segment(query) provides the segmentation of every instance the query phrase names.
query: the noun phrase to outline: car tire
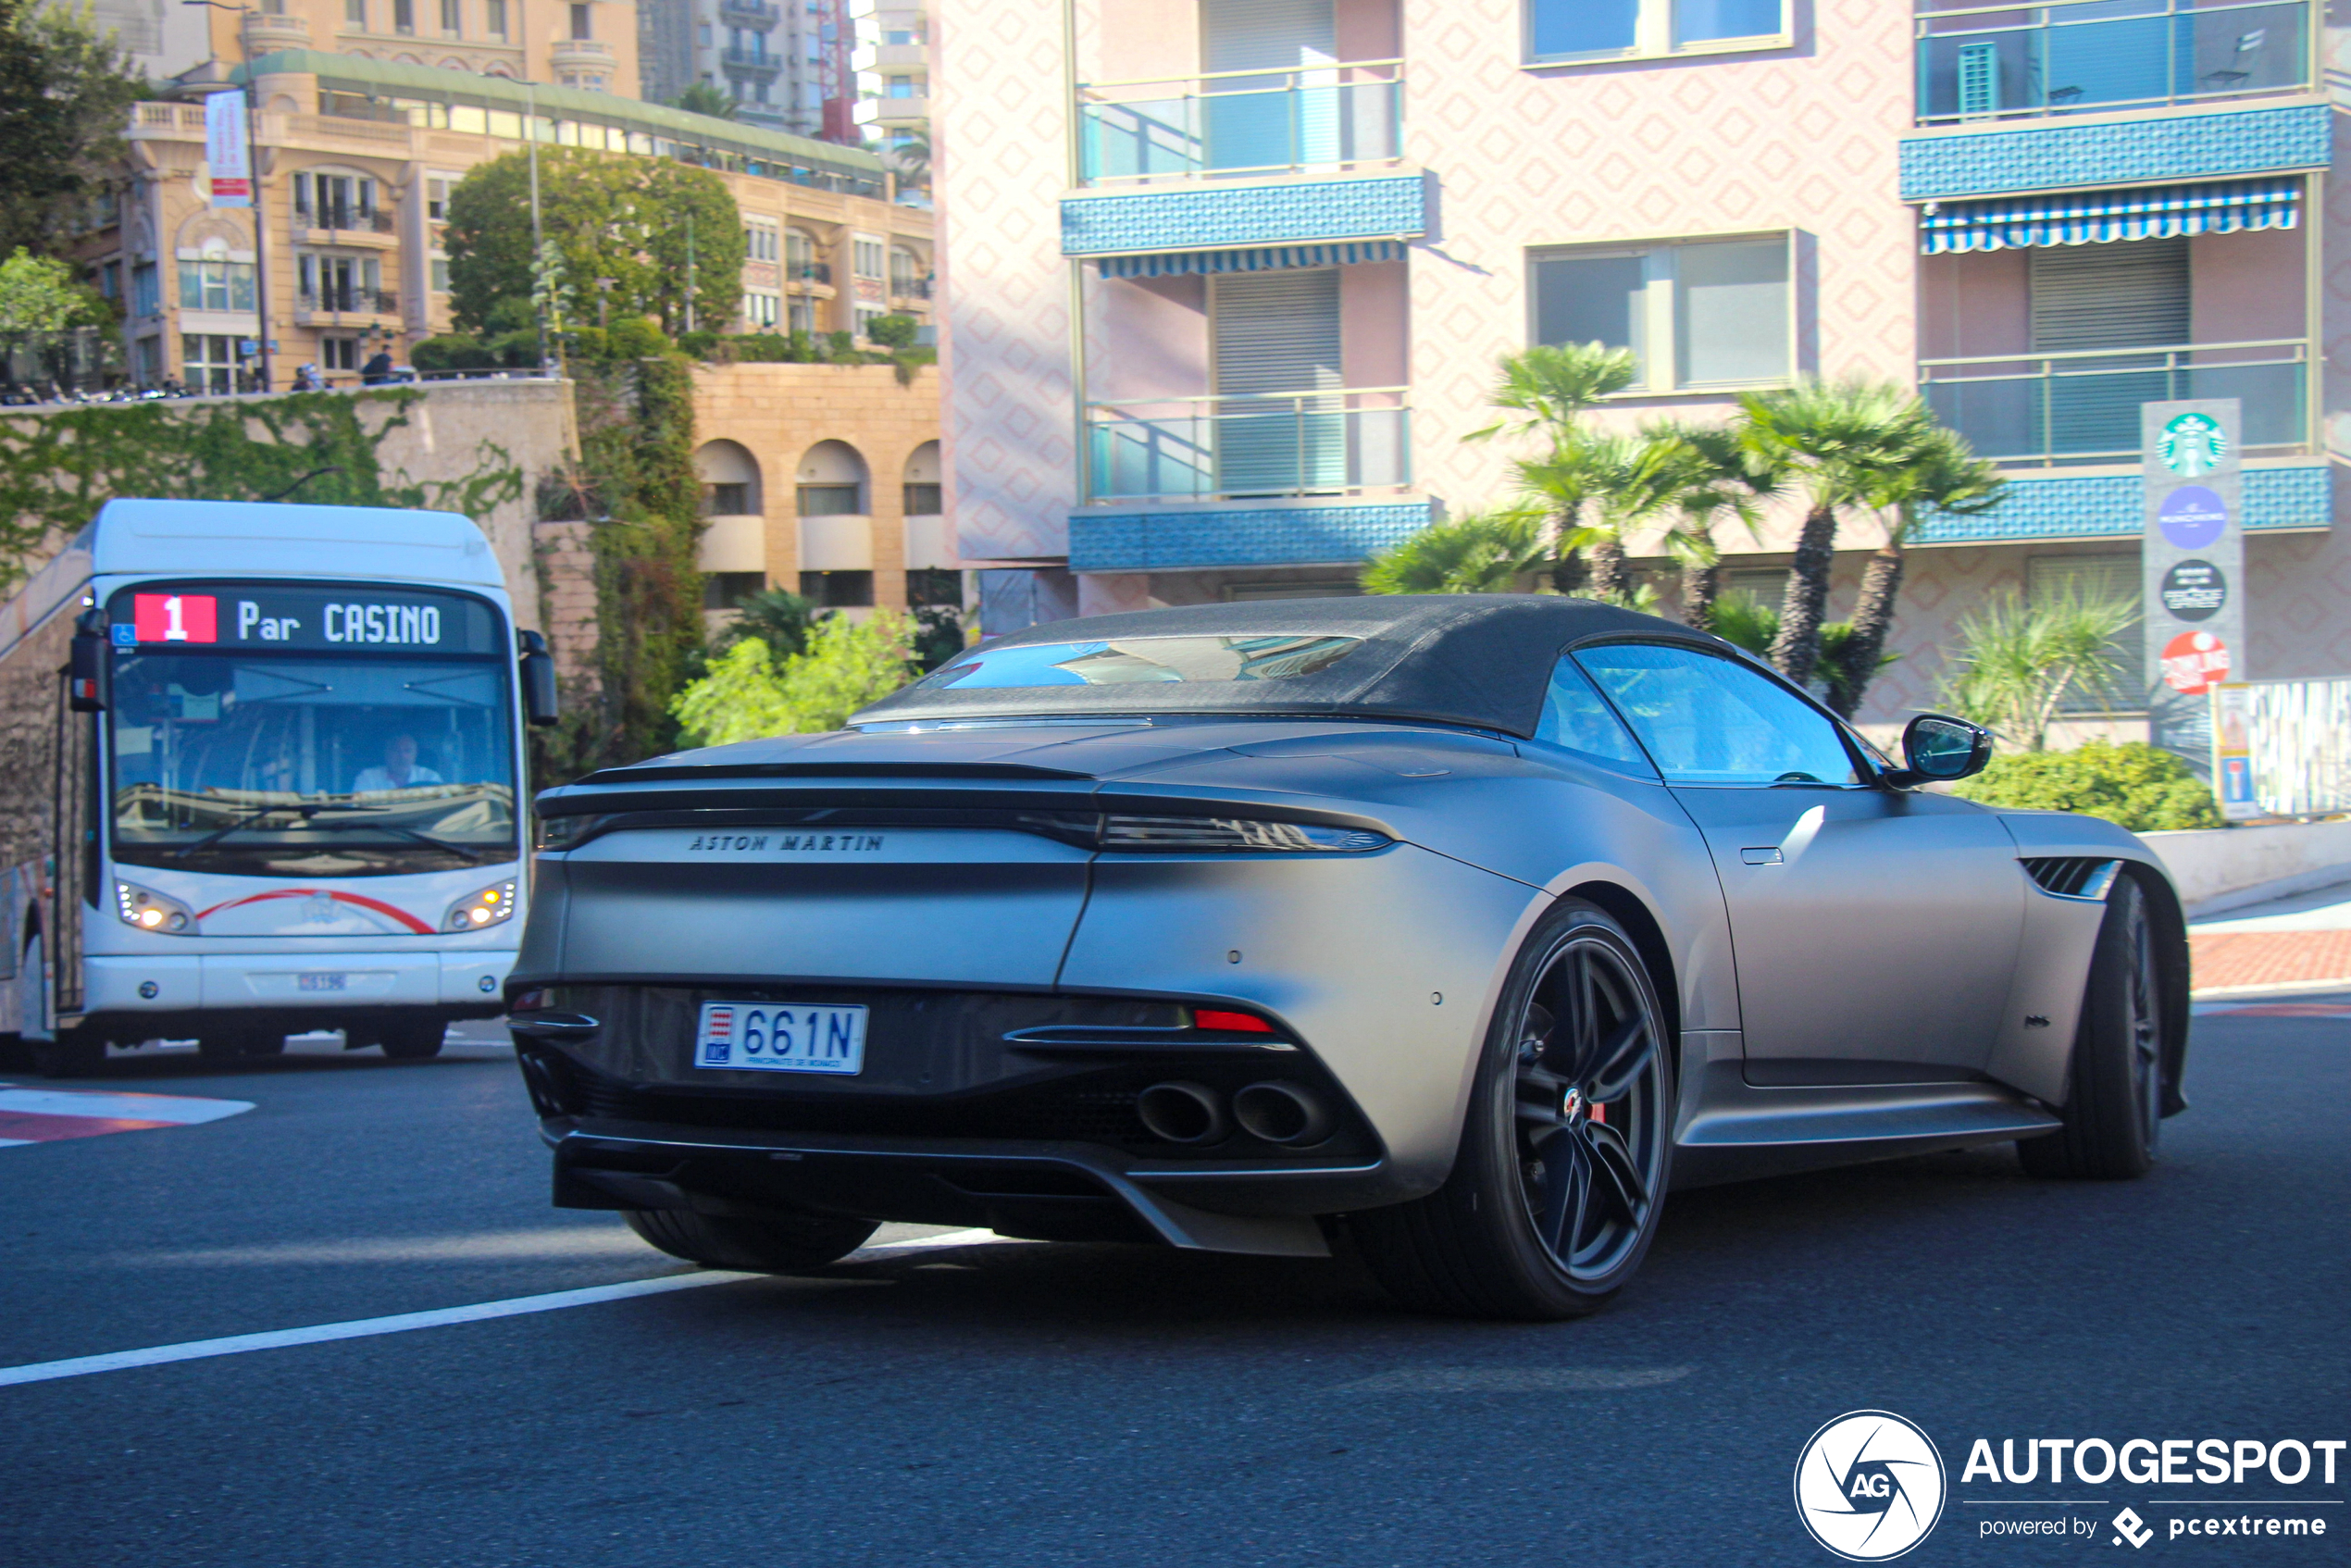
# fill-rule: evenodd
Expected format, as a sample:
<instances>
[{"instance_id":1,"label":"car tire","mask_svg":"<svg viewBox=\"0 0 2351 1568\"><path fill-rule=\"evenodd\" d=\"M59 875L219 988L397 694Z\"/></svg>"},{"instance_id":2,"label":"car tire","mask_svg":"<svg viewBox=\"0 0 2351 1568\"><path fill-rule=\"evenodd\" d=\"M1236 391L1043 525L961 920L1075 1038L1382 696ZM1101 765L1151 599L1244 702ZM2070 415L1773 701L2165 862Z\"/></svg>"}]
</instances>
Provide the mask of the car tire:
<instances>
[{"instance_id":1,"label":"car tire","mask_svg":"<svg viewBox=\"0 0 2351 1568\"><path fill-rule=\"evenodd\" d=\"M1454 1169L1438 1191L1410 1203L1354 1213L1348 1222L1369 1268L1391 1294L1414 1309L1457 1316L1552 1322L1593 1313L1615 1296L1637 1269L1656 1233L1670 1172L1674 1097L1671 1042L1654 984L1636 944L1615 920L1596 908L1568 903L1545 916L1513 964L1480 1057Z\"/></svg>"},{"instance_id":2,"label":"car tire","mask_svg":"<svg viewBox=\"0 0 2351 1568\"><path fill-rule=\"evenodd\" d=\"M434 1019L422 1023L405 1021L387 1026L382 1029L379 1042L383 1055L388 1059L403 1061L425 1060L437 1056L442 1049L447 1027L443 1020Z\"/></svg>"},{"instance_id":3,"label":"car tire","mask_svg":"<svg viewBox=\"0 0 2351 1568\"><path fill-rule=\"evenodd\" d=\"M2127 1179L2144 1176L2158 1157L2165 1062L2178 1059L2166 1038L2166 1007L2151 910L2144 888L2127 874L2118 877L2109 892L2091 964L2070 1068L2068 1095L2059 1132L2018 1141L2019 1159L2029 1175L2048 1178Z\"/></svg>"},{"instance_id":4,"label":"car tire","mask_svg":"<svg viewBox=\"0 0 2351 1568\"><path fill-rule=\"evenodd\" d=\"M757 1219L715 1216L676 1210L625 1211L626 1223L644 1240L669 1255L714 1268L756 1272L796 1272L831 1263L855 1251L878 1228L877 1222L812 1215L784 1215Z\"/></svg>"}]
</instances>

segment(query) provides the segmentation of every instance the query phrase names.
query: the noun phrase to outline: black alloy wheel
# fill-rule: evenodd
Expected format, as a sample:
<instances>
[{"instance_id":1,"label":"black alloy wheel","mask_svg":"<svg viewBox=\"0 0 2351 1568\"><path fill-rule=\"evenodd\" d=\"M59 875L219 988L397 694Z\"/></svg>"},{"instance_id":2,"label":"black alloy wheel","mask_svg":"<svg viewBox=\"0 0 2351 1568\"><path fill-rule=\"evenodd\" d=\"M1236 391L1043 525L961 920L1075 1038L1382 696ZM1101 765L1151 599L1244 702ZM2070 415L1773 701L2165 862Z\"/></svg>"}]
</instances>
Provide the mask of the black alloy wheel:
<instances>
[{"instance_id":1,"label":"black alloy wheel","mask_svg":"<svg viewBox=\"0 0 2351 1568\"><path fill-rule=\"evenodd\" d=\"M2127 874L2118 877L2108 894L2087 979L2059 1131L2018 1142L2019 1156L2028 1174L2048 1177L2125 1179L2143 1176L2156 1161L2159 1141L2167 1052L2166 1001L2155 924L2143 886Z\"/></svg>"},{"instance_id":2,"label":"black alloy wheel","mask_svg":"<svg viewBox=\"0 0 2351 1568\"><path fill-rule=\"evenodd\" d=\"M1596 930L1572 933L1555 951L1524 1013L1515 1064L1515 1112L1521 1193L1542 1245L1554 1263L1580 1282L1609 1278L1645 1235L1649 1213L1659 1196L1664 1159L1661 1032L1645 979L1633 972L1637 961Z\"/></svg>"},{"instance_id":3,"label":"black alloy wheel","mask_svg":"<svg viewBox=\"0 0 2351 1568\"><path fill-rule=\"evenodd\" d=\"M1391 1292L1416 1308L1462 1315L1541 1321L1580 1316L1602 1306L1632 1277L1657 1231L1669 1175L1675 1082L1662 1010L1640 952L1619 924L1597 908L1564 904L1544 919L1523 949L1488 1034L1454 1168L1444 1187L1425 1199L1350 1217L1368 1265Z\"/></svg>"}]
</instances>

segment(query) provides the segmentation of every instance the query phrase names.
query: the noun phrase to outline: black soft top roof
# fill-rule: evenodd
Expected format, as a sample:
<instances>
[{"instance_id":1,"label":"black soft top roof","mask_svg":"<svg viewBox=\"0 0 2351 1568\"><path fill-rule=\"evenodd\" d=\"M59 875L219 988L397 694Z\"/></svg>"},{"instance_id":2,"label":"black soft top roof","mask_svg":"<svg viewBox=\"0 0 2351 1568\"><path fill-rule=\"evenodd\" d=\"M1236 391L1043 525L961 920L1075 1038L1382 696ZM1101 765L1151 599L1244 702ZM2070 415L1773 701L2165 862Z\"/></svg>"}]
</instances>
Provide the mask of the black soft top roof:
<instances>
[{"instance_id":1,"label":"black soft top roof","mask_svg":"<svg viewBox=\"0 0 2351 1568\"><path fill-rule=\"evenodd\" d=\"M989 648L1179 636L1346 636L1365 643L1320 672L1272 680L1113 684L966 690L909 688L852 716L853 724L1005 716L1184 714L1342 715L1457 723L1527 737L1534 732L1556 656L1574 642L1606 634L1665 636L1721 650L1729 645L1669 621L1591 601L1549 594L1325 597L1196 605L1045 623L990 641Z\"/></svg>"}]
</instances>

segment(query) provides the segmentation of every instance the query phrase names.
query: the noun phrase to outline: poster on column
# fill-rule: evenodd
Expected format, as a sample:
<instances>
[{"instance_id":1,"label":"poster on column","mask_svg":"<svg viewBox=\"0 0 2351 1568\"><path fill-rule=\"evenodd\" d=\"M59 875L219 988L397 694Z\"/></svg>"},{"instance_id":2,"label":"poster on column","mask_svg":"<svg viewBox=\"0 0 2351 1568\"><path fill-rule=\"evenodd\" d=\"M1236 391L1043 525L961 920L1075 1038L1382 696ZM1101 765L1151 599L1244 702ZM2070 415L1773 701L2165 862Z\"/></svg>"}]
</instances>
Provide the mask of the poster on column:
<instances>
[{"instance_id":1,"label":"poster on column","mask_svg":"<svg viewBox=\"0 0 2351 1568\"><path fill-rule=\"evenodd\" d=\"M213 92L205 101L206 152L210 189L210 205L217 207L251 207L252 196L245 98L240 91Z\"/></svg>"},{"instance_id":2,"label":"poster on column","mask_svg":"<svg viewBox=\"0 0 2351 1568\"><path fill-rule=\"evenodd\" d=\"M2242 473L2239 400L2219 399L2142 404L2144 492L2144 623L2151 743L2180 755L2198 777L2210 780L2214 771L2213 694L2220 686L2247 679L2244 651Z\"/></svg>"}]
</instances>

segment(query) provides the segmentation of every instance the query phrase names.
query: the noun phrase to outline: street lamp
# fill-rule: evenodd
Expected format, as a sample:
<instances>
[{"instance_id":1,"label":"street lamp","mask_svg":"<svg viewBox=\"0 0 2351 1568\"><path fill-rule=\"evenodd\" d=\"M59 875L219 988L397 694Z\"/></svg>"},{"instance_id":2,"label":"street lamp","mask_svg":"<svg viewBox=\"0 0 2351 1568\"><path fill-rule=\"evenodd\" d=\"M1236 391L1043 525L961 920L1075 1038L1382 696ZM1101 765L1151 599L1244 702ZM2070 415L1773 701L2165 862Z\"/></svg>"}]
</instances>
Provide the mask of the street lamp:
<instances>
[{"instance_id":1,"label":"street lamp","mask_svg":"<svg viewBox=\"0 0 2351 1568\"><path fill-rule=\"evenodd\" d=\"M251 188L255 234L255 301L260 330L258 334L260 392L273 391L274 338L267 254L266 183L257 137L256 96L247 45L241 27L237 40L242 64L249 78L243 90L245 106L248 156L252 168ZM181 0L181 4L250 15L252 7L221 0Z\"/></svg>"}]
</instances>

